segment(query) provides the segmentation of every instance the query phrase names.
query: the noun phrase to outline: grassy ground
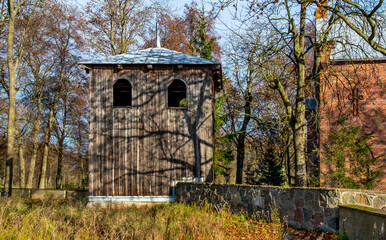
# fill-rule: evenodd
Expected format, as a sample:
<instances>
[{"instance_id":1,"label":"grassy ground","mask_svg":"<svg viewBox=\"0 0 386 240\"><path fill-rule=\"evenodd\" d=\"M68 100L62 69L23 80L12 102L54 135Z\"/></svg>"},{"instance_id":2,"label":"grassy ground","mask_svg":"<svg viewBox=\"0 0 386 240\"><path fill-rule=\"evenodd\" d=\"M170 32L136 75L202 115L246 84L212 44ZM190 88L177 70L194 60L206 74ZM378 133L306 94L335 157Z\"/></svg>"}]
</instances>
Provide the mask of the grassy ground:
<instances>
[{"instance_id":1,"label":"grassy ground","mask_svg":"<svg viewBox=\"0 0 386 240\"><path fill-rule=\"evenodd\" d=\"M266 239L273 240L282 238L282 231L283 227L279 222L277 217L273 217L274 221L270 223L263 221L245 219L243 215L236 215L223 211L216 213L209 210L202 210L198 208L181 204L175 204L144 206L138 207L134 205L130 207L117 209L108 209L86 208L84 204L80 202L60 201L56 200L42 201L23 199L12 199L0 198L0 239Z\"/></svg>"}]
</instances>

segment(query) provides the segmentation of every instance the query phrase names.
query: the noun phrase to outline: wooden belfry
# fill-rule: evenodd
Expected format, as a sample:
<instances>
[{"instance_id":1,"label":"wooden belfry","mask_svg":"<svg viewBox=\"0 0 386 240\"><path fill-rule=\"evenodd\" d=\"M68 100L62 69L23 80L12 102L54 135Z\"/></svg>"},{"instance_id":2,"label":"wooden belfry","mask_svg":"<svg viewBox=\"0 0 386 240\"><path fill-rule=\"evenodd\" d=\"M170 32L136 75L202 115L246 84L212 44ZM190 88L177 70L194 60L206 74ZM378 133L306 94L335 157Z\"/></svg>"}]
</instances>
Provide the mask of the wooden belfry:
<instances>
[{"instance_id":1,"label":"wooden belfry","mask_svg":"<svg viewBox=\"0 0 386 240\"><path fill-rule=\"evenodd\" d=\"M221 88L221 64L164 48L156 47L101 59L78 63L89 72L90 82L90 102L89 169L90 173L89 182L90 201L168 201L172 198L174 185L179 181L213 181L214 140L214 92Z\"/></svg>"}]
</instances>

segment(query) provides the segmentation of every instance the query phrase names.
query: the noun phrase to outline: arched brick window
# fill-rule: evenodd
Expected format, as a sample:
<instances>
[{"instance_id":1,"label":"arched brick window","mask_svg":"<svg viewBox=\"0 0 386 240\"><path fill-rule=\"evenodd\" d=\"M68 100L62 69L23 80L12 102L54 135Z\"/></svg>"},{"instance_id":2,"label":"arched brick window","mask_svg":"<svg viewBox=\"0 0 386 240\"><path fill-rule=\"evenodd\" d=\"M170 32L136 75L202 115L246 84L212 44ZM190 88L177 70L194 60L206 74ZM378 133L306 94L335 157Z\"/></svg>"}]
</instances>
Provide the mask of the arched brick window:
<instances>
[{"instance_id":1,"label":"arched brick window","mask_svg":"<svg viewBox=\"0 0 386 240\"><path fill-rule=\"evenodd\" d=\"M130 82L126 80L122 79L118 79L120 80L117 80L113 87L113 98L114 96L113 102L113 106L116 107L130 107L132 104L132 86Z\"/></svg>"},{"instance_id":2,"label":"arched brick window","mask_svg":"<svg viewBox=\"0 0 386 240\"><path fill-rule=\"evenodd\" d=\"M169 84L168 89L168 107L173 107L186 108L187 106L187 94L186 85L183 81L176 79L177 80L173 80L173 82Z\"/></svg>"}]
</instances>

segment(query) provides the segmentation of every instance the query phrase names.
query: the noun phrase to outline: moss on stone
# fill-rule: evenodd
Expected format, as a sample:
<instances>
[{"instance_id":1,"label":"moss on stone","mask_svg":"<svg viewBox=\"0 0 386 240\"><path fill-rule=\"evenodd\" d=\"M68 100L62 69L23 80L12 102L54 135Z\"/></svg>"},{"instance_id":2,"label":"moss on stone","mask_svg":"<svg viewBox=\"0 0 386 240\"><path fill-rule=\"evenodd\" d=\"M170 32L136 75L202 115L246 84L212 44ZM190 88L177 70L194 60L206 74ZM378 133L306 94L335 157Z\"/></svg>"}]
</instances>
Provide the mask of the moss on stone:
<instances>
[{"instance_id":1,"label":"moss on stone","mask_svg":"<svg viewBox=\"0 0 386 240\"><path fill-rule=\"evenodd\" d=\"M386 210L381 209L377 209L369 207L358 205L340 205L340 207L343 207L359 210L373 212L381 213L382 214L386 214Z\"/></svg>"}]
</instances>

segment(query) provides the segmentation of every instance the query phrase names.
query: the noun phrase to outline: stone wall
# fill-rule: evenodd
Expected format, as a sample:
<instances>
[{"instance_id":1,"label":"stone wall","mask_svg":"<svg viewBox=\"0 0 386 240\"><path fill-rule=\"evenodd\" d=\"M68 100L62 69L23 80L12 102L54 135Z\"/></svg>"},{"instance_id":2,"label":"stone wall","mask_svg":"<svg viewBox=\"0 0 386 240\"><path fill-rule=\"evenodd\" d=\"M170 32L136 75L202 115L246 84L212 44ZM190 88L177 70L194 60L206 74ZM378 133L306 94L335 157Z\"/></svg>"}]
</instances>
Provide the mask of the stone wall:
<instances>
[{"instance_id":1,"label":"stone wall","mask_svg":"<svg viewBox=\"0 0 386 240\"><path fill-rule=\"evenodd\" d=\"M176 192L175 201L191 204L201 205L206 201L217 208L227 207L236 211L241 211L250 215L263 212L269 212L273 208L277 208L280 218L285 221L293 227L313 230L317 229L322 231L335 232L339 229L338 209L338 205L343 204L353 204L367 206L379 209L386 209L386 191L376 191L316 188L292 188L270 187L243 185L233 185L202 183L187 183L179 182L176 187Z\"/></svg>"}]
</instances>

